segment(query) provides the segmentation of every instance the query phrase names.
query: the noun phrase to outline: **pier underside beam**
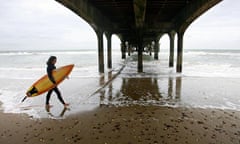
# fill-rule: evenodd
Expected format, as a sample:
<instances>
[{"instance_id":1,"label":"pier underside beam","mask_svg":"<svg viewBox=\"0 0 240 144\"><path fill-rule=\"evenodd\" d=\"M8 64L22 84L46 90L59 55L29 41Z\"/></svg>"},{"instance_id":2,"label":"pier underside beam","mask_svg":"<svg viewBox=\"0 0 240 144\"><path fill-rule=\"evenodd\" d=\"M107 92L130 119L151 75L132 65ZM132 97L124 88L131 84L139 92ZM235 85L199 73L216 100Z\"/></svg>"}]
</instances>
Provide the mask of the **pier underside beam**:
<instances>
[{"instance_id":1,"label":"pier underside beam","mask_svg":"<svg viewBox=\"0 0 240 144\"><path fill-rule=\"evenodd\" d=\"M103 33L109 32L109 33L118 35L122 41L123 40L127 41L138 48L138 72L144 71L142 69L142 57L143 47L145 46L160 35L168 33L169 35L172 31L179 32L185 32L191 23L208 10L223 0L121 0L123 1L117 0L55 0L57 1L73 11L75 13L82 18L94 29L101 29ZM178 51L177 60L177 64L176 68L177 72L182 72L182 64L183 34L179 34L177 50ZM99 72L104 72L103 49L103 44L102 37L97 33L98 37L99 65ZM169 66L172 67L174 66L174 36L170 35L170 45ZM156 43L154 54L155 59L158 59L159 46L157 41ZM111 53L108 51L108 67L110 68L111 63L110 58ZM122 55L125 59L126 48L122 48Z\"/></svg>"}]
</instances>

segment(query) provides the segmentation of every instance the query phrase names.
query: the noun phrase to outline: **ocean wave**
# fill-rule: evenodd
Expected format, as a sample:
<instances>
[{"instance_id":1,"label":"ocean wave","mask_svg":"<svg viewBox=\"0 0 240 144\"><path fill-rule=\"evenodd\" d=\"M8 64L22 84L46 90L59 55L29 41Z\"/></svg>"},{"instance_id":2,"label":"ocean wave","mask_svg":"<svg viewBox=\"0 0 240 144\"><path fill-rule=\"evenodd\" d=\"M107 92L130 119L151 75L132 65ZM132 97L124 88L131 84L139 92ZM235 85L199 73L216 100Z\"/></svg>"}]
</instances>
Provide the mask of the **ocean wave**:
<instances>
[{"instance_id":1,"label":"ocean wave","mask_svg":"<svg viewBox=\"0 0 240 144\"><path fill-rule=\"evenodd\" d=\"M236 66L234 66L231 64L211 64L205 64L201 63L193 65L192 63L185 63L184 66L183 75L186 76L203 77L218 77L235 78L240 78L240 67Z\"/></svg>"},{"instance_id":2,"label":"ocean wave","mask_svg":"<svg viewBox=\"0 0 240 144\"><path fill-rule=\"evenodd\" d=\"M213 51L209 50L205 50L201 51L200 50L198 51L186 51L185 50L184 55L189 56L189 55L192 56L190 55L195 56L240 56L240 51L238 50L224 50L226 51L220 50L213 50L215 51L211 50Z\"/></svg>"},{"instance_id":3,"label":"ocean wave","mask_svg":"<svg viewBox=\"0 0 240 144\"><path fill-rule=\"evenodd\" d=\"M0 52L0 56L8 56L21 55L32 55L35 53L31 52Z\"/></svg>"},{"instance_id":4,"label":"ocean wave","mask_svg":"<svg viewBox=\"0 0 240 144\"><path fill-rule=\"evenodd\" d=\"M32 52L28 51L24 52L26 51L21 51L17 52L19 51L13 52L15 51L12 51L8 52L0 52L0 57L1 55L4 56L12 56L19 55L17 56L24 55L77 55L81 54L79 55L84 54L97 54L97 52L95 51L36 51Z\"/></svg>"},{"instance_id":5,"label":"ocean wave","mask_svg":"<svg viewBox=\"0 0 240 144\"><path fill-rule=\"evenodd\" d=\"M42 71L44 69L45 71L45 68L31 67L0 67L0 71L30 71L28 70L33 71Z\"/></svg>"}]
</instances>

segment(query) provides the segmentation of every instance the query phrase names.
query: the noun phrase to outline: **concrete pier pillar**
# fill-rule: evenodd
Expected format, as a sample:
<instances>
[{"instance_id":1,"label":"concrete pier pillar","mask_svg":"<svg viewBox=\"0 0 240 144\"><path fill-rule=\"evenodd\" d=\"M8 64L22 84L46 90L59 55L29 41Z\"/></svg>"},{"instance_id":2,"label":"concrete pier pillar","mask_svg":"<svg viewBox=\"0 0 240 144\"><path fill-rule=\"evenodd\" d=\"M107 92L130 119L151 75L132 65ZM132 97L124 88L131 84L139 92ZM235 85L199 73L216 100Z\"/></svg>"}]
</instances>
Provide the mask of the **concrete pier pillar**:
<instances>
[{"instance_id":1,"label":"concrete pier pillar","mask_svg":"<svg viewBox=\"0 0 240 144\"><path fill-rule=\"evenodd\" d=\"M173 67L174 65L174 46L175 32L173 31L168 34L170 39L170 48L169 63L169 67Z\"/></svg>"},{"instance_id":2,"label":"concrete pier pillar","mask_svg":"<svg viewBox=\"0 0 240 144\"><path fill-rule=\"evenodd\" d=\"M122 41L121 46L122 59L126 59L126 46L124 41Z\"/></svg>"},{"instance_id":3,"label":"concrete pier pillar","mask_svg":"<svg viewBox=\"0 0 240 144\"><path fill-rule=\"evenodd\" d=\"M109 69L113 68L112 67L112 43L111 39L112 35L111 33L106 33L107 43L107 56L108 64L107 64Z\"/></svg>"},{"instance_id":4,"label":"concrete pier pillar","mask_svg":"<svg viewBox=\"0 0 240 144\"><path fill-rule=\"evenodd\" d=\"M139 72L143 72L143 33L142 29L138 29L136 35L137 33L137 43L136 47L137 45L138 58L137 71Z\"/></svg>"},{"instance_id":5,"label":"concrete pier pillar","mask_svg":"<svg viewBox=\"0 0 240 144\"><path fill-rule=\"evenodd\" d=\"M150 56L152 56L152 48L150 44L147 45L147 49L148 51Z\"/></svg>"},{"instance_id":6,"label":"concrete pier pillar","mask_svg":"<svg viewBox=\"0 0 240 144\"><path fill-rule=\"evenodd\" d=\"M100 30L96 30L96 32L98 40L98 60L99 64L98 68L99 66L99 71L100 73L104 73L104 54L103 39L103 31Z\"/></svg>"},{"instance_id":7,"label":"concrete pier pillar","mask_svg":"<svg viewBox=\"0 0 240 144\"><path fill-rule=\"evenodd\" d=\"M157 40L155 41L154 54L154 59L157 60L159 59L158 55L160 47L159 41Z\"/></svg>"},{"instance_id":8,"label":"concrete pier pillar","mask_svg":"<svg viewBox=\"0 0 240 144\"><path fill-rule=\"evenodd\" d=\"M132 45L128 44L128 56L131 56L132 49Z\"/></svg>"},{"instance_id":9,"label":"concrete pier pillar","mask_svg":"<svg viewBox=\"0 0 240 144\"><path fill-rule=\"evenodd\" d=\"M142 42L139 42L138 45L138 72L143 72L143 55L142 52L143 54L143 49Z\"/></svg>"},{"instance_id":10,"label":"concrete pier pillar","mask_svg":"<svg viewBox=\"0 0 240 144\"><path fill-rule=\"evenodd\" d=\"M179 33L181 32L176 33L178 34L177 50L177 64L176 71L178 72L182 72L182 66L183 52L183 39L184 33L183 32Z\"/></svg>"}]
</instances>

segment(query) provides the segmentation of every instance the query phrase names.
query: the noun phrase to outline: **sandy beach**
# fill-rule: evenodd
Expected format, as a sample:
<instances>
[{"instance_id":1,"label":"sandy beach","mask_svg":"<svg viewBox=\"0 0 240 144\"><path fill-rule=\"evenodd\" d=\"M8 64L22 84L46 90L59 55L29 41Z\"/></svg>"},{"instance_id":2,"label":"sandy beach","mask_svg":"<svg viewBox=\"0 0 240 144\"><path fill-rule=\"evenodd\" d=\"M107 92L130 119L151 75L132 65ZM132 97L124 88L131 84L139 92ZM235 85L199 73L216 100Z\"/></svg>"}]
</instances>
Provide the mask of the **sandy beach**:
<instances>
[{"instance_id":1,"label":"sandy beach","mask_svg":"<svg viewBox=\"0 0 240 144\"><path fill-rule=\"evenodd\" d=\"M115 107L103 106L89 112L80 113L61 120L45 119L32 119L25 115L7 114L0 113L1 120L0 118L0 143L8 144L21 143L37 144L44 143L57 143L61 144L72 143L103 144L133 144L137 143L148 144L191 144L195 143L200 144L235 144L240 143L240 112L235 111L211 109L177 108L150 106L137 106Z\"/></svg>"}]
</instances>

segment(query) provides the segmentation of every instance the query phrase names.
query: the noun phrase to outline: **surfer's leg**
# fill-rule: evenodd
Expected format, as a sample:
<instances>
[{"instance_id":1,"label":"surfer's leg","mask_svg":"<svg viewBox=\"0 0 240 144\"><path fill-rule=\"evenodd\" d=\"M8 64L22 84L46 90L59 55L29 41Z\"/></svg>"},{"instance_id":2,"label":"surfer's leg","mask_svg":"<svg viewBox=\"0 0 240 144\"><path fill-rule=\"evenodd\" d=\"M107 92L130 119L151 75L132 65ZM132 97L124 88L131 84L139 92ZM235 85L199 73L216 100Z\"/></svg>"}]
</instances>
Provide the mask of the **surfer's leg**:
<instances>
[{"instance_id":1,"label":"surfer's leg","mask_svg":"<svg viewBox=\"0 0 240 144\"><path fill-rule=\"evenodd\" d=\"M49 90L46 97L46 105L49 105L50 96L51 96L53 90Z\"/></svg>"},{"instance_id":2,"label":"surfer's leg","mask_svg":"<svg viewBox=\"0 0 240 144\"><path fill-rule=\"evenodd\" d=\"M58 98L63 105L65 105L65 103L58 88L56 86L53 90L55 91L58 97Z\"/></svg>"}]
</instances>

